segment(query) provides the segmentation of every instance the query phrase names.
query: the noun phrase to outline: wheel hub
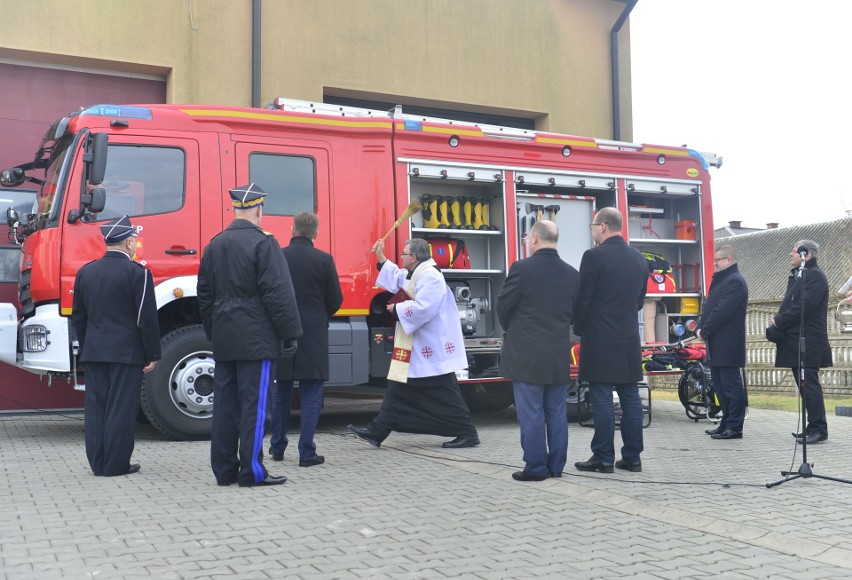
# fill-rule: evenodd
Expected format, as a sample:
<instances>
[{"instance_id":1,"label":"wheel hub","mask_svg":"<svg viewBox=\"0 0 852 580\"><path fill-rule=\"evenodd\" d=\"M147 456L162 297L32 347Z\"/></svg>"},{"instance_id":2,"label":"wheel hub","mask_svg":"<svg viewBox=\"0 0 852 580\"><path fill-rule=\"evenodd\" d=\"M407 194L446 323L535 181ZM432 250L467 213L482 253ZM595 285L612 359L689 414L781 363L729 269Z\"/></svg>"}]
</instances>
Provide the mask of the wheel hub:
<instances>
[{"instance_id":1,"label":"wheel hub","mask_svg":"<svg viewBox=\"0 0 852 580\"><path fill-rule=\"evenodd\" d=\"M172 371L169 380L171 398L176 408L186 415L193 418L206 419L212 415L214 395L213 390L215 362L210 351L199 351L188 355L179 361Z\"/></svg>"}]
</instances>

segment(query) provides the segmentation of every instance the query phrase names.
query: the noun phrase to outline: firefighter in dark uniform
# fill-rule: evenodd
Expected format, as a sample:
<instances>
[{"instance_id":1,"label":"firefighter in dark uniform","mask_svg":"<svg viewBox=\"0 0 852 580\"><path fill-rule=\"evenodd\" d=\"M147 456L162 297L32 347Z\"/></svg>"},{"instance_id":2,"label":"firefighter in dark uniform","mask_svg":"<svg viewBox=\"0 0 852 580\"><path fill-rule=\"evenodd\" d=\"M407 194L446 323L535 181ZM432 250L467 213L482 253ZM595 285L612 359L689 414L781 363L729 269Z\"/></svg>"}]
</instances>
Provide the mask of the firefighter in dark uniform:
<instances>
[{"instance_id":1,"label":"firefighter in dark uniform","mask_svg":"<svg viewBox=\"0 0 852 580\"><path fill-rule=\"evenodd\" d=\"M77 272L74 289L72 322L80 348L79 360L83 364L86 383L85 406L85 438L87 458L95 476L115 476L139 472L140 464L129 464L134 447L134 426L138 411L143 374L151 371L161 356L159 330L153 280L150 271L132 260L136 250L136 231L126 216L99 226L108 250L102 258L85 265Z\"/></svg>"},{"instance_id":2,"label":"firefighter in dark uniform","mask_svg":"<svg viewBox=\"0 0 852 580\"><path fill-rule=\"evenodd\" d=\"M276 485L285 483L288 478L269 475L262 462L262 451L269 387L275 377L277 359L294 347L295 341L302 333L292 282L286 260L275 238L260 228L265 192L254 183L230 190L235 218L228 228L213 238L204 251L198 276L197 295L203 326L208 339L212 341L216 368L214 383L215 399L211 439L211 466L219 486L237 483L241 486Z\"/></svg>"}]
</instances>

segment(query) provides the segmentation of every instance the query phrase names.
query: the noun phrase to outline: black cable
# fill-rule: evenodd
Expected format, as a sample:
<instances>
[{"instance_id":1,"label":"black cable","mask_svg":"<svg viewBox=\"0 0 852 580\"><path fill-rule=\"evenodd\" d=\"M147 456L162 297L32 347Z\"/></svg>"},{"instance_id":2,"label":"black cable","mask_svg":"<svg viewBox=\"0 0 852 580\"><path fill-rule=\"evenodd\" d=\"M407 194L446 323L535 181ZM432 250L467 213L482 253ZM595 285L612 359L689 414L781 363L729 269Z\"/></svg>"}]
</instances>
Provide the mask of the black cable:
<instances>
[{"instance_id":1,"label":"black cable","mask_svg":"<svg viewBox=\"0 0 852 580\"><path fill-rule=\"evenodd\" d=\"M756 487L765 489L765 484L732 483L716 482L679 482L646 480L640 481L615 477L598 477L574 473L563 472L562 480L567 476L583 479L606 481L615 481L624 483L639 484L672 485L684 485L717 486L725 488L736 487ZM512 465L473 459L437 457L412 451L388 447L386 449L428 459L440 459L440 461L463 463L473 463L518 469L518 465ZM334 432L326 431L321 434L337 436L343 438L355 437L348 432ZM414 445L418 449L428 450L422 447Z\"/></svg>"},{"instance_id":2,"label":"black cable","mask_svg":"<svg viewBox=\"0 0 852 580\"><path fill-rule=\"evenodd\" d=\"M19 411L23 415L22 411L34 411L39 414L46 414L58 416L81 421L85 419L82 417L68 415L63 412L46 409L40 409L32 407L22 402L0 394L0 399L8 401L24 407L24 409L14 410L9 410L12 412L0 414L0 417L7 415L7 416L15 414L15 411Z\"/></svg>"}]
</instances>

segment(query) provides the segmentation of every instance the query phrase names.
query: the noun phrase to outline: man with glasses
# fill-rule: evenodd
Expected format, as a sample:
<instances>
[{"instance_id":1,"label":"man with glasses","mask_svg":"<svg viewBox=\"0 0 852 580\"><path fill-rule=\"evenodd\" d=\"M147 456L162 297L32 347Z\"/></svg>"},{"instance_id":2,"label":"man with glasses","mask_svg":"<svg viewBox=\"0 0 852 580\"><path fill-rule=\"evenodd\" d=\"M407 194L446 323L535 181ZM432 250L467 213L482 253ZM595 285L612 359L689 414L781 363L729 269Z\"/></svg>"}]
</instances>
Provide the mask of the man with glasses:
<instances>
[{"instance_id":1,"label":"man with glasses","mask_svg":"<svg viewBox=\"0 0 852 580\"><path fill-rule=\"evenodd\" d=\"M467 405L460 391L455 372L468 366L458 311L453 295L431 255L428 243L422 239L411 239L403 246L402 269L384 256L384 240L376 241L371 250L377 257L380 271L376 285L394 294L386 309L397 321L386 395L378 415L365 427L349 425L348 429L359 438L376 447L393 431L456 437L442 444L444 448L476 447L480 442Z\"/></svg>"},{"instance_id":2,"label":"man with glasses","mask_svg":"<svg viewBox=\"0 0 852 580\"><path fill-rule=\"evenodd\" d=\"M738 270L736 251L732 245L723 245L716 250L714 262L715 270L707 298L695 334L707 344L707 357L705 361L710 367L712 381L724 415L717 428L704 431L714 439L741 439L745 416L746 398L740 369L746 365L746 310L748 299L748 289L745 280Z\"/></svg>"},{"instance_id":3,"label":"man with glasses","mask_svg":"<svg viewBox=\"0 0 852 580\"><path fill-rule=\"evenodd\" d=\"M613 466L633 472L641 472L640 454L644 450L642 429L643 411L637 384L643 375L638 315L643 306L647 285L648 271L647 262L642 253L627 244L621 234L623 223L622 215L616 208L606 207L597 212L590 227L593 239L598 245L584 253L580 267L580 288L574 311L574 332L581 336L579 381L588 382L595 430L591 444L592 456L589 460L574 463L577 470L613 473ZM617 391L623 413L621 421L622 458L615 462L614 439L615 420L612 391Z\"/></svg>"}]
</instances>

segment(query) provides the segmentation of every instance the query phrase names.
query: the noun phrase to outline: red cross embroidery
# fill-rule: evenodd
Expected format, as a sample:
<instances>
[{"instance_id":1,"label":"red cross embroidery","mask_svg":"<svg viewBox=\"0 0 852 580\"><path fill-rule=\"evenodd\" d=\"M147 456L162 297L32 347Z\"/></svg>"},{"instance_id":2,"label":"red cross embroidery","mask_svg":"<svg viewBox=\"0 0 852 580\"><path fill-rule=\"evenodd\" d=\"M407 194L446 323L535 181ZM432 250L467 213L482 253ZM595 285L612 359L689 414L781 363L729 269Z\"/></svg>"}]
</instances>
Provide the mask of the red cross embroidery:
<instances>
[{"instance_id":1,"label":"red cross embroidery","mask_svg":"<svg viewBox=\"0 0 852 580\"><path fill-rule=\"evenodd\" d=\"M453 343L449 342L445 345L445 349L448 354L452 354L455 350L455 346Z\"/></svg>"},{"instance_id":2,"label":"red cross embroidery","mask_svg":"<svg viewBox=\"0 0 852 580\"><path fill-rule=\"evenodd\" d=\"M429 358L433 355L433 350L429 347L427 346L422 349L422 355L423 357L428 359Z\"/></svg>"},{"instance_id":3,"label":"red cross embroidery","mask_svg":"<svg viewBox=\"0 0 852 580\"><path fill-rule=\"evenodd\" d=\"M411 306L407 306L405 310L404 315L409 318L411 318L413 315L413 307Z\"/></svg>"}]
</instances>

